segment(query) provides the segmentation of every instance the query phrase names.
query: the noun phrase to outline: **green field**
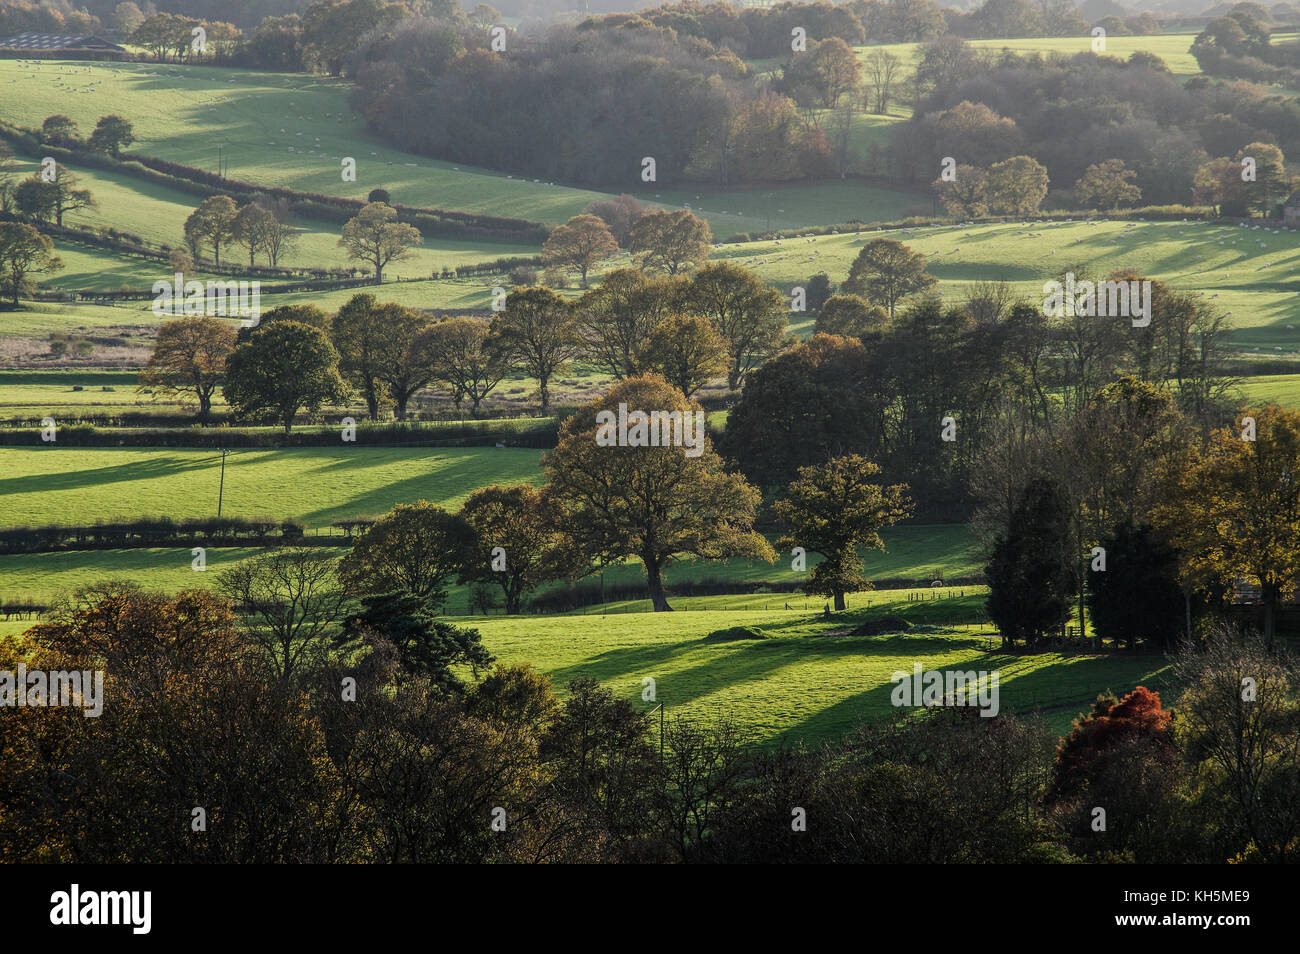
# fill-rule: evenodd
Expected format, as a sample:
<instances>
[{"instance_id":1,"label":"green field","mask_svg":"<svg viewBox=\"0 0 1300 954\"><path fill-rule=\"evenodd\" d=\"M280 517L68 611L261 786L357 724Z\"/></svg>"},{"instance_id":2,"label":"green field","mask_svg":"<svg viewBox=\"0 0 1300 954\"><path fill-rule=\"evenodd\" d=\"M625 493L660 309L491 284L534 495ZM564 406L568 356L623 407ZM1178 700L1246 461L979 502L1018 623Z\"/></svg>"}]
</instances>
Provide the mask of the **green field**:
<instances>
[{"instance_id":1,"label":"green field","mask_svg":"<svg viewBox=\"0 0 1300 954\"><path fill-rule=\"evenodd\" d=\"M1121 692L1141 683L1158 685L1166 661L1154 656L1087 656L1049 652L1024 656L1001 653L997 639L976 629L936 626L902 635L871 637L828 636L864 614L850 614L829 623L805 613L687 611L674 613L573 617L474 619L489 649L504 662L530 662L549 674L560 687L579 675L596 678L620 696L642 707L643 678L655 679L657 701L665 704L668 714L711 722L727 717L760 740L771 742L781 737L832 737L847 731L856 720L886 717L891 711L889 675L919 663L925 668L998 671L1002 711L1054 710L1049 721L1059 732L1106 687ZM736 626L758 627L766 639L723 641L707 638L709 633ZM865 615L908 615L908 608L927 605L880 600Z\"/></svg>"},{"instance_id":2,"label":"green field","mask_svg":"<svg viewBox=\"0 0 1300 954\"><path fill-rule=\"evenodd\" d=\"M80 186L91 191L97 205L67 215L65 223L92 228L114 227L159 244L182 247L184 222L202 198L127 176L71 164L67 166L80 180ZM109 289L129 285L145 287L170 274L165 262L105 253L100 249L59 241L60 253L67 267L44 282L51 287ZM537 255L541 248L533 244L502 242L466 237L451 239L430 237L405 260L394 262L387 272L389 278L425 277L435 270L509 257ZM309 265L317 267L352 267L339 243L339 228L333 223L299 219L297 246L280 260L283 265ZM224 250L223 260L240 263L246 259L246 249L234 244ZM39 165L30 158L14 161L18 175L35 174ZM116 267L104 259L110 258L119 263Z\"/></svg>"},{"instance_id":3,"label":"green field","mask_svg":"<svg viewBox=\"0 0 1300 954\"><path fill-rule=\"evenodd\" d=\"M1139 684L1165 688L1168 664L1163 657L1120 654L1084 655L1067 652L1004 654L995 635L973 622L981 597L970 596L948 608L934 603L909 603L901 592L870 594L870 607L825 621L818 614L801 612L692 610L663 614L648 613L541 617L461 617L454 621L479 629L489 650L504 663L530 663L550 675L559 690L578 675L595 678L638 707L651 707L642 697L646 677L654 679L656 701L664 703L668 716L712 722L727 717L754 740L771 744L783 738L830 739L851 729L856 720L887 718L892 712L890 675L919 663L925 669L998 672L1000 712L1041 712L1058 734L1106 688L1120 694ZM886 615L907 618L915 627L900 634L871 637L836 636L862 620ZM710 634L735 627L747 627L764 635L761 639L710 639ZM30 621L0 621L0 637L17 635L31 625ZM194 577L185 552L185 565L167 572Z\"/></svg>"},{"instance_id":4,"label":"green field","mask_svg":"<svg viewBox=\"0 0 1300 954\"><path fill-rule=\"evenodd\" d=\"M981 225L948 225L799 238L722 246L715 255L755 269L771 283L786 287L805 283L812 274L824 270L835 284L843 281L858 250L876 236L896 239L927 256L929 272L938 279L937 292L958 300L975 281L1006 280L1027 301L1042 303L1044 283L1071 269L1078 276L1103 277L1117 269L1129 269L1166 282L1180 291L1200 292L1230 315L1234 344L1245 351L1284 357L1300 352L1300 232L1199 222L1029 222Z\"/></svg>"},{"instance_id":5,"label":"green field","mask_svg":"<svg viewBox=\"0 0 1300 954\"><path fill-rule=\"evenodd\" d=\"M19 125L37 128L48 114L67 114L88 133L100 116L113 111L132 120L139 140L131 149L215 172L219 154L229 178L260 184L363 199L372 188L387 188L397 203L522 218L558 225L607 193L544 182L524 176L432 160L393 149L365 130L365 122L348 106L349 83L320 77L212 67L46 60L39 63L0 61L0 115ZM834 200L800 201L826 187L791 186L795 200L784 206L783 228L837 222ZM750 198L730 202L731 190L695 190L707 211L703 214L719 236L733 234ZM644 186L634 168L625 183L611 184L609 192L632 192L649 204L674 204L676 193ZM357 159L357 180L343 183L339 163L346 156ZM865 197L878 199L882 190L851 184Z\"/></svg>"},{"instance_id":6,"label":"green field","mask_svg":"<svg viewBox=\"0 0 1300 954\"><path fill-rule=\"evenodd\" d=\"M1243 379L1239 388L1243 395L1243 402L1252 406L1270 403L1292 408L1300 407L1300 374L1292 375L1267 375Z\"/></svg>"},{"instance_id":7,"label":"green field","mask_svg":"<svg viewBox=\"0 0 1300 954\"><path fill-rule=\"evenodd\" d=\"M144 548L72 551L37 554L0 555L0 596L46 600L61 592L71 591L104 579L127 581L169 592L210 583L213 572L257 554L258 548L208 548L208 571L202 576L191 569L189 548ZM884 529L885 551L864 552L867 573L874 578L957 578L978 573L983 559L973 537L965 525L933 526L909 525ZM667 586L704 580L720 580L738 583L796 583L803 577L790 570L788 560L772 564L734 560L716 563L684 562L671 565L666 573ZM787 603L795 610L819 608L825 600L796 593L759 593L710 596L674 596L671 602L679 608L746 609L782 609ZM606 586L643 584L645 574L634 560L588 579L591 586L600 578ZM648 600L610 600L603 606L611 613L641 613L651 609ZM977 586L955 586L924 591L931 596L941 594L947 599L983 591ZM455 587L450 591L448 611L466 612L469 588ZM888 594L897 594L899 590L882 590L851 596L850 606ZM71 515L62 522L78 522Z\"/></svg>"},{"instance_id":8,"label":"green field","mask_svg":"<svg viewBox=\"0 0 1300 954\"><path fill-rule=\"evenodd\" d=\"M1201 74L1200 68L1189 50L1197 32L1141 36L1106 36L1104 55L1126 59L1134 52L1147 52L1159 56L1175 76L1188 77ZM1009 39L978 39L966 41L975 48L996 53L1006 49L1022 54L1036 52L1045 56L1051 53L1072 54L1092 51L1092 36L1088 35L1066 37L1044 37ZM910 68L919 44L913 43L898 43L855 47L859 59L863 60L874 50L883 49L900 56ZM1297 38L1295 33L1278 33L1271 36L1271 42L1278 43Z\"/></svg>"},{"instance_id":9,"label":"green field","mask_svg":"<svg viewBox=\"0 0 1300 954\"><path fill-rule=\"evenodd\" d=\"M342 517L384 513L397 503L425 499L455 507L479 486L539 479L538 451L509 448L341 448L230 451L226 464L222 514L302 519L310 527L320 527ZM45 448L0 448L0 525L9 526L64 522L84 523L162 514L178 518L214 515L220 480L220 454L205 449Z\"/></svg>"},{"instance_id":10,"label":"green field","mask_svg":"<svg viewBox=\"0 0 1300 954\"><path fill-rule=\"evenodd\" d=\"M1026 300L1042 302L1042 284L1068 270L1102 277L1117 269L1133 269L1185 291L1200 291L1229 314L1236 346L1246 352L1277 357L1300 354L1300 300L1300 233L1293 230L1244 227L1195 221L1125 222L1118 221L1072 222L1029 221L1005 224L926 226L878 233L869 227L855 233L719 245L713 256L748 266L774 284L787 289L824 270L836 284L842 282L862 245L876 237L894 238L927 255L929 271L939 279L938 293L959 298L974 281L1007 280ZM455 279L385 284L379 297L418 307L489 308L495 279ZM42 320L46 329L74 327L82 306L59 306L60 312L45 319L24 311L0 315L0 333L32 333ZM337 308L357 291L352 289L321 294L311 293L262 297L263 309L285 302L313 301L328 310ZM90 322L155 324L157 320L145 306L95 309ZM812 321L793 315L792 330L807 334ZM840 210L847 219L865 210L846 203ZM610 269L628 263L622 255L608 263Z\"/></svg>"}]
</instances>

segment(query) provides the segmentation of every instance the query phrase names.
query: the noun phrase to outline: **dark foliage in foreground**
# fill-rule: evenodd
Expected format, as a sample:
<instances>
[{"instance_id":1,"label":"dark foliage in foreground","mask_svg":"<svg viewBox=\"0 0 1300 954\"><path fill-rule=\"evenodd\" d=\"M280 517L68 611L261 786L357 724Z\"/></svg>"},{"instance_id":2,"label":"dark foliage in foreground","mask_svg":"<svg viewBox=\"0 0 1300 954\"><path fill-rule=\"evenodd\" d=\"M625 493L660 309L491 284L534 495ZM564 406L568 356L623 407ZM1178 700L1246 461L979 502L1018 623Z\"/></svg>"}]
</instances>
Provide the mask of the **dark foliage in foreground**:
<instances>
[{"instance_id":1,"label":"dark foliage in foreground","mask_svg":"<svg viewBox=\"0 0 1300 954\"><path fill-rule=\"evenodd\" d=\"M221 600L200 591L166 597L110 586L92 591L0 652L2 668L105 670L104 714L88 719L77 708L0 707L0 860L103 862L988 862L1293 860L1297 849L1300 713L1295 665L1254 640L1223 633L1178 663L1185 690L1176 718L1161 708L1158 695L1140 689L1121 700L1103 698L1053 757L1053 734L1037 721L948 707L861 728L842 741L818 747L756 748L725 723L706 727L669 718L665 724L591 680L574 678L559 701L545 677L528 667L499 667L473 682L446 680L443 659L430 661L389 617L346 665L335 656L285 678ZM1254 701L1237 705L1243 672L1254 677ZM1105 828L1096 828L1096 808L1106 809Z\"/></svg>"}]
</instances>

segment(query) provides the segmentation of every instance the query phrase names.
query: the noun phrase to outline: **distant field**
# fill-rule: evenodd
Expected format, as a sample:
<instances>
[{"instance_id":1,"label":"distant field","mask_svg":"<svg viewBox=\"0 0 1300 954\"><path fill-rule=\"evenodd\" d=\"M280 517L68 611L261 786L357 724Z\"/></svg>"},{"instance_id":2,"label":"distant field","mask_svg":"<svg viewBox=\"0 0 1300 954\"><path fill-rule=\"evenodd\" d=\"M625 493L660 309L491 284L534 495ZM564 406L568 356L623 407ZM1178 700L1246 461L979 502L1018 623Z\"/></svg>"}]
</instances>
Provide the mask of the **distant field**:
<instances>
[{"instance_id":1,"label":"distant field","mask_svg":"<svg viewBox=\"0 0 1300 954\"><path fill-rule=\"evenodd\" d=\"M1300 231L1252 228L1197 222L1032 222L969 226L937 226L877 233L870 229L855 233L723 246L714 255L754 268L770 282L786 288L806 282L814 273L824 270L837 285L847 277L850 264L862 246L875 237L892 237L927 255L929 271L940 280L936 290L945 297L959 299L974 281L1005 280L1028 301L1042 303L1044 283L1068 271L1102 277L1118 269L1131 269L1166 282L1180 290L1201 292L1229 315L1236 346L1246 351L1275 356L1300 354Z\"/></svg>"},{"instance_id":2,"label":"distant field","mask_svg":"<svg viewBox=\"0 0 1300 954\"><path fill-rule=\"evenodd\" d=\"M376 186L388 189L397 203L515 217L558 224L610 192L634 191L645 202L672 205L674 193L645 186L631 170L626 184L612 184L607 192L569 187L514 174L437 161L392 149L366 131L363 119L348 106L349 82L312 76L220 68L148 64L108 64L46 59L38 65L0 60L0 114L18 124L36 127L51 113L67 114L88 133L100 116L112 111L130 118L140 139L131 149L216 172L219 152L229 178L362 199ZM737 231L730 190L696 190L703 197L704 215L719 235ZM782 220L784 227L832 223L840 217L818 218L826 205L791 202ZM357 159L357 182L343 183L339 165L344 155Z\"/></svg>"},{"instance_id":3,"label":"distant field","mask_svg":"<svg viewBox=\"0 0 1300 954\"><path fill-rule=\"evenodd\" d=\"M1042 301L1042 284L1069 269L1081 276L1087 270L1098 276L1129 267L1183 290L1200 291L1226 311L1235 330L1234 344L1246 351L1275 356L1300 354L1300 233L1293 230L1250 228L1203 222L1032 222L975 226L947 225L888 231L885 235L925 253L941 294L960 297L973 281L1005 280L1030 301ZM876 235L869 226L858 233L721 245L712 256L750 266L772 283L787 289L824 270L836 284L843 281L860 247ZM499 278L384 284L379 298L427 308L489 308L493 289ZM25 311L0 314L0 334L32 333L43 321L47 329L76 327L81 305L64 306L44 319ZM358 290L263 297L263 309L287 302L310 301L334 311ZM157 319L145 308L100 308L88 312L92 322L155 324ZM792 315L792 330L808 333L811 319ZM846 203L841 210L849 218L863 210ZM626 255L610 261L609 269L627 263Z\"/></svg>"},{"instance_id":4,"label":"distant field","mask_svg":"<svg viewBox=\"0 0 1300 954\"><path fill-rule=\"evenodd\" d=\"M1189 51L1197 32L1146 36L1106 36L1104 54L1127 59L1132 53L1140 51L1152 53L1160 57L1176 76L1191 76L1200 74L1200 68ZM1045 37L1014 39L979 39L966 41L973 47L993 51L1010 50L1020 53L1038 52L1043 54L1056 53L1073 54L1092 51L1092 36L1088 34L1074 37ZM855 48L860 60L864 60L874 50L883 49L903 57L910 70L918 44L912 43L859 46ZM1297 33L1278 33L1271 37L1273 43L1294 39Z\"/></svg>"},{"instance_id":5,"label":"distant field","mask_svg":"<svg viewBox=\"0 0 1300 954\"><path fill-rule=\"evenodd\" d=\"M1292 408L1300 408L1300 373L1288 375L1271 375L1246 378L1241 382L1240 389L1243 394L1245 402L1251 405L1270 403Z\"/></svg>"},{"instance_id":6,"label":"distant field","mask_svg":"<svg viewBox=\"0 0 1300 954\"><path fill-rule=\"evenodd\" d=\"M81 187L91 190L96 206L66 216L69 225L93 227L111 226L153 242L181 247L184 219L200 204L202 198L130 177L68 164L68 168L81 179ZM51 287L84 288L149 287L153 282L170 274L165 262L130 258L91 247L80 247L61 240L59 249L67 267L44 282ZM393 263L386 271L389 278L428 276L432 271L509 257L537 255L540 245L491 241L472 237L440 238L430 236L407 259ZM333 224L301 219L294 223L299 230L296 248L284 256L280 264L346 268L353 265L338 244L340 229ZM223 262L244 263L248 251L234 243L223 250ZM38 166L34 160L27 159L14 162L19 174L33 174ZM103 261L106 257L124 263L118 270ZM265 264L265 256L259 253L258 264Z\"/></svg>"}]
</instances>

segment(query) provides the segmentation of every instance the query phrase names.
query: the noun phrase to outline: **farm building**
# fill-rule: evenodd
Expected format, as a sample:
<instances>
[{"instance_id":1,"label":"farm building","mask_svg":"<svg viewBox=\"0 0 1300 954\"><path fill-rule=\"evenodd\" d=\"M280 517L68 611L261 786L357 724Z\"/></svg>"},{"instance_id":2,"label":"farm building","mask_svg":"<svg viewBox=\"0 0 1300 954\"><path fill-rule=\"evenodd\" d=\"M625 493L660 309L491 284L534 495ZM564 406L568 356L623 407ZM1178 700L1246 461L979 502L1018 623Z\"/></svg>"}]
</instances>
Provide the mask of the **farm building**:
<instances>
[{"instance_id":1,"label":"farm building","mask_svg":"<svg viewBox=\"0 0 1300 954\"><path fill-rule=\"evenodd\" d=\"M99 50L126 53L125 48L93 35L64 35L33 33L25 33L0 40L0 49L43 51L60 50Z\"/></svg>"}]
</instances>

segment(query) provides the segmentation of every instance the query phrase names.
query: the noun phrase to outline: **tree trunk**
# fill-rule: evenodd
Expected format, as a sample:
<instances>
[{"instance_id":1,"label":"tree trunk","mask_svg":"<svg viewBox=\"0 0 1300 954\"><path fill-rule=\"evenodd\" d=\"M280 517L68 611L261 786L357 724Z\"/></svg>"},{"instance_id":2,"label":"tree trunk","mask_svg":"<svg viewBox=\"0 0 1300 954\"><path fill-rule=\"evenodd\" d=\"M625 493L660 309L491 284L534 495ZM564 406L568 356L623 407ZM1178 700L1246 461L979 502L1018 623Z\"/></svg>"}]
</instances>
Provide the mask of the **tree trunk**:
<instances>
[{"instance_id":1,"label":"tree trunk","mask_svg":"<svg viewBox=\"0 0 1300 954\"><path fill-rule=\"evenodd\" d=\"M846 609L845 593L842 591L836 591L834 594L834 610L841 611Z\"/></svg>"},{"instance_id":2,"label":"tree trunk","mask_svg":"<svg viewBox=\"0 0 1300 954\"><path fill-rule=\"evenodd\" d=\"M648 587L653 606L654 612L667 612L672 611L672 607L668 604L662 581L661 568L658 559L642 557L646 570Z\"/></svg>"},{"instance_id":3,"label":"tree trunk","mask_svg":"<svg viewBox=\"0 0 1300 954\"><path fill-rule=\"evenodd\" d=\"M541 376L539 379L539 387L540 409L544 415L549 409L550 404L549 397L549 390L548 386L549 376Z\"/></svg>"},{"instance_id":4,"label":"tree trunk","mask_svg":"<svg viewBox=\"0 0 1300 954\"><path fill-rule=\"evenodd\" d=\"M1275 612L1278 599L1278 587L1267 584L1261 587L1264 606L1264 636L1266 644L1270 647L1274 645L1275 633Z\"/></svg>"},{"instance_id":5,"label":"tree trunk","mask_svg":"<svg viewBox=\"0 0 1300 954\"><path fill-rule=\"evenodd\" d=\"M373 387L367 389L366 397L369 417L372 422L378 422L379 405L378 396L375 392Z\"/></svg>"}]
</instances>

